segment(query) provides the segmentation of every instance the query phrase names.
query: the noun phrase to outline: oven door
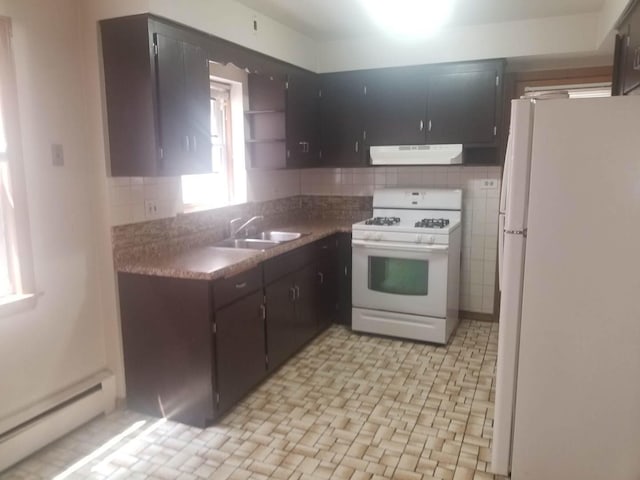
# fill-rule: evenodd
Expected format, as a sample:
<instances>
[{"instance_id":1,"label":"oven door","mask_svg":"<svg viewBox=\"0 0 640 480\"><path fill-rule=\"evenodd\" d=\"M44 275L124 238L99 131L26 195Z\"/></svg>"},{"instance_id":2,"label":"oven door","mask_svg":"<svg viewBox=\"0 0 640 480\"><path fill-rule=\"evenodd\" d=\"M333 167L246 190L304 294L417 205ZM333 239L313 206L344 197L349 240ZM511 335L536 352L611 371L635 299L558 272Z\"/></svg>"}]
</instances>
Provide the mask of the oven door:
<instances>
[{"instance_id":1,"label":"oven door","mask_svg":"<svg viewBox=\"0 0 640 480\"><path fill-rule=\"evenodd\" d=\"M391 243L361 240L352 240L352 254L353 264L352 277L353 303L354 307L445 318L447 314L447 297L448 245L430 245Z\"/></svg>"}]
</instances>

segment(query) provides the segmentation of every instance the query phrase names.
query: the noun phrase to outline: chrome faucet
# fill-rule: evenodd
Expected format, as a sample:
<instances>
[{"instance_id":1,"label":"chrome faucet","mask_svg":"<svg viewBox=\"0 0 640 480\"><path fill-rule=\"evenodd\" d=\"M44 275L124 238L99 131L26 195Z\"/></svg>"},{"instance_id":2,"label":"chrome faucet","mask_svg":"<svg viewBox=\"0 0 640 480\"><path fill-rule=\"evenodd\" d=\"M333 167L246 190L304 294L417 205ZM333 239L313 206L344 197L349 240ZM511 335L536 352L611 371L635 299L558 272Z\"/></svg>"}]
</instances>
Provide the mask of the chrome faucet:
<instances>
[{"instance_id":1,"label":"chrome faucet","mask_svg":"<svg viewBox=\"0 0 640 480\"><path fill-rule=\"evenodd\" d=\"M230 221L230 234L231 238L238 238L241 232L245 229L245 237L248 233L247 229L256 222L263 220L264 217L260 215L251 218L239 226L236 226L242 222L242 218L235 218Z\"/></svg>"}]
</instances>

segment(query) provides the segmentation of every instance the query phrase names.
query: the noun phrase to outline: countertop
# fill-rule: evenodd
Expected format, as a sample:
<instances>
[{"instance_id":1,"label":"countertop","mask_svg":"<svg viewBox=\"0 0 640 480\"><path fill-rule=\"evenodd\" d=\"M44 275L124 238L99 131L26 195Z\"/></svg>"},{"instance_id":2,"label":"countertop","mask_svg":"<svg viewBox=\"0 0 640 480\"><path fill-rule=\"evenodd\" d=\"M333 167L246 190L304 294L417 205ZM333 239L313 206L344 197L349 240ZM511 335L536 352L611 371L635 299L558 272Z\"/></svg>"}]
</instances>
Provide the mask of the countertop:
<instances>
[{"instance_id":1,"label":"countertop","mask_svg":"<svg viewBox=\"0 0 640 480\"><path fill-rule=\"evenodd\" d=\"M204 280L208 281L231 276L253 268L264 261L336 233L341 232L351 232L352 222L343 220L311 220L279 225L271 226L269 230L299 232L309 234L295 240L264 250L254 250L216 247L212 245L201 245L187 248L177 253L169 253L165 255L142 255L135 258L120 259L116 264L116 271L121 272L177 278Z\"/></svg>"}]
</instances>

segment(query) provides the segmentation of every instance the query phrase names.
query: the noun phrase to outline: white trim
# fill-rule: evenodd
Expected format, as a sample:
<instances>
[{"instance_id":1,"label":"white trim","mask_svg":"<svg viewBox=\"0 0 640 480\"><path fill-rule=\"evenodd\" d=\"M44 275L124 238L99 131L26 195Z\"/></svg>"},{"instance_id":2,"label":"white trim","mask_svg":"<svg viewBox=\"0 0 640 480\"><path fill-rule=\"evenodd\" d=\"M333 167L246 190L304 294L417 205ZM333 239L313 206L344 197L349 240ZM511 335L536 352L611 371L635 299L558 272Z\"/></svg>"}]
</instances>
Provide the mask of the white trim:
<instances>
[{"instance_id":1,"label":"white trim","mask_svg":"<svg viewBox=\"0 0 640 480\"><path fill-rule=\"evenodd\" d=\"M0 297L0 317L12 315L35 307L37 303L37 294L14 294Z\"/></svg>"}]
</instances>

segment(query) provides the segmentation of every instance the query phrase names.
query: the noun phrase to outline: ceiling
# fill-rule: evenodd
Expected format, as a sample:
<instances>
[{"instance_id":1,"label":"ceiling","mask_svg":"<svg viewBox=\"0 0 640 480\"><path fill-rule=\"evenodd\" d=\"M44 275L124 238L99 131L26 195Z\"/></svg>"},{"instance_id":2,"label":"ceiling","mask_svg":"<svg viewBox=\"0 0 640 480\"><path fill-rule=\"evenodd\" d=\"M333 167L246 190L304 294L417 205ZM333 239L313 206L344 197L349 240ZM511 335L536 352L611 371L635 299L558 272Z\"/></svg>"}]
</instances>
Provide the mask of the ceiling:
<instances>
[{"instance_id":1,"label":"ceiling","mask_svg":"<svg viewBox=\"0 0 640 480\"><path fill-rule=\"evenodd\" d=\"M359 0L236 0L252 9L317 40L328 40L355 37L375 34L377 29L370 20ZM450 25L468 25L496 23L556 16L573 15L600 11L605 0L455 0L454 12Z\"/></svg>"}]
</instances>

